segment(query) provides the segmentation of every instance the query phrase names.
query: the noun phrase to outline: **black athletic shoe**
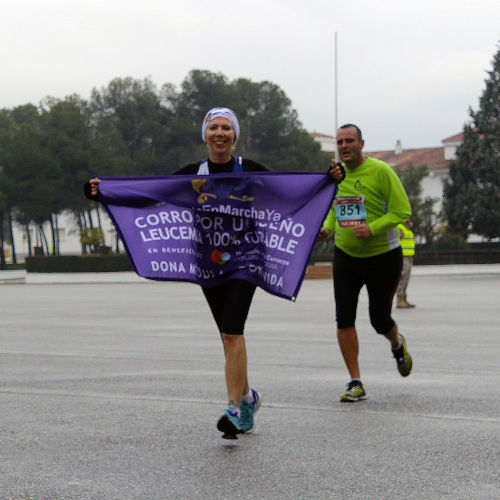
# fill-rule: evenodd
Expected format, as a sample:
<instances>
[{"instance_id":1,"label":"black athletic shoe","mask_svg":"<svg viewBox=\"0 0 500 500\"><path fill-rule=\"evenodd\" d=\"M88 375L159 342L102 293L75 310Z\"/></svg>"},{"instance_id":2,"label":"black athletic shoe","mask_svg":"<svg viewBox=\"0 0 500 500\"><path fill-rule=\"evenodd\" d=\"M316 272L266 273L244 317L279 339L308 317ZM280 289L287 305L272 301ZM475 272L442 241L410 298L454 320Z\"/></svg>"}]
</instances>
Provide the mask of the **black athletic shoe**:
<instances>
[{"instance_id":1,"label":"black athletic shoe","mask_svg":"<svg viewBox=\"0 0 500 500\"><path fill-rule=\"evenodd\" d=\"M400 333L399 337L401 341L402 345L400 349L396 352L393 351L393 353L397 363L397 368L401 376L405 377L409 375L411 371L412 367L412 358L407 349L406 341L404 337Z\"/></svg>"},{"instance_id":2,"label":"black athletic shoe","mask_svg":"<svg viewBox=\"0 0 500 500\"><path fill-rule=\"evenodd\" d=\"M366 394L364 386L361 382L357 381L352 381L347 384L347 390L341 394L340 398L340 402L355 402L366 399Z\"/></svg>"}]
</instances>

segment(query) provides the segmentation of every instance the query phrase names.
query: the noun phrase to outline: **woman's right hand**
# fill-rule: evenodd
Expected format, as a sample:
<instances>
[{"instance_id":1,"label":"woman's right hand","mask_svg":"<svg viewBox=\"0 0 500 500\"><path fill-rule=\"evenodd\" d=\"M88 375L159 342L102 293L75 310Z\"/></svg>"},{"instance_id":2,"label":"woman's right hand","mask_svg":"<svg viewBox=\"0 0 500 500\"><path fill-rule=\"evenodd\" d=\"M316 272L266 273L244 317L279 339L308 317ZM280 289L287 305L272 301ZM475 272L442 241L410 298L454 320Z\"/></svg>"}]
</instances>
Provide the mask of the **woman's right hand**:
<instances>
[{"instance_id":1,"label":"woman's right hand","mask_svg":"<svg viewBox=\"0 0 500 500\"><path fill-rule=\"evenodd\" d=\"M98 186L101 181L99 178L95 177L95 178L89 180L89 183L91 187L91 191L90 192L92 196L97 196L99 192L99 186Z\"/></svg>"}]
</instances>

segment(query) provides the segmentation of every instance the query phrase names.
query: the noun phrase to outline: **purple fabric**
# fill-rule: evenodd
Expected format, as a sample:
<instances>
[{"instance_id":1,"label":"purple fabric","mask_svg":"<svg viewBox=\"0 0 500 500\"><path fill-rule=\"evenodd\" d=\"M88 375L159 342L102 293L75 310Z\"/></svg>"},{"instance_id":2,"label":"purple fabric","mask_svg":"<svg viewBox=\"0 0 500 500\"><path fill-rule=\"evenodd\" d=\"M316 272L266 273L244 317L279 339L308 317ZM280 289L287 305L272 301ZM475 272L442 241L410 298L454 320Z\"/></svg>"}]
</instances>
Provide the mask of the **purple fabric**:
<instances>
[{"instance_id":1,"label":"purple fabric","mask_svg":"<svg viewBox=\"0 0 500 500\"><path fill-rule=\"evenodd\" d=\"M100 200L110 216L123 242L136 272L141 276L155 280L189 281L205 287L213 286L234 278L245 279L273 294L293 300L298 294L317 235L338 188L329 174L297 172L261 172L253 173L213 174L208 176L192 175L178 175L155 177L103 177L99 186Z\"/></svg>"}]
</instances>

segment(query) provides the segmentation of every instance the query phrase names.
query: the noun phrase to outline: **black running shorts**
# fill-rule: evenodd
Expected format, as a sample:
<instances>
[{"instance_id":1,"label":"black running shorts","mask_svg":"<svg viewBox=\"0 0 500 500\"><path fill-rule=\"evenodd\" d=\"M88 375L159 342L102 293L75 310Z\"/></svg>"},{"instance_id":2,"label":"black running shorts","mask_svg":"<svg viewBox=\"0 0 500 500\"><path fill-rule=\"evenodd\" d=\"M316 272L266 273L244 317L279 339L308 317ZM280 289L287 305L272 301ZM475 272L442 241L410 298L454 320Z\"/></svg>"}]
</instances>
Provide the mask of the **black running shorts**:
<instances>
[{"instance_id":1,"label":"black running shorts","mask_svg":"<svg viewBox=\"0 0 500 500\"><path fill-rule=\"evenodd\" d=\"M214 318L221 333L236 335L243 335L245 324L256 287L257 286L244 280L234 279L224 284L208 288L203 288L203 292L206 298Z\"/></svg>"},{"instance_id":2,"label":"black running shorts","mask_svg":"<svg viewBox=\"0 0 500 500\"><path fill-rule=\"evenodd\" d=\"M402 265L402 251L400 247L376 256L363 258L352 257L335 246L333 270L334 280L334 289L336 308L336 319L338 328L347 328L355 325L357 307L359 294L362 287L366 284L369 301L369 314L371 323L378 334L387 334L395 324L391 314L393 297L400 277Z\"/></svg>"}]
</instances>

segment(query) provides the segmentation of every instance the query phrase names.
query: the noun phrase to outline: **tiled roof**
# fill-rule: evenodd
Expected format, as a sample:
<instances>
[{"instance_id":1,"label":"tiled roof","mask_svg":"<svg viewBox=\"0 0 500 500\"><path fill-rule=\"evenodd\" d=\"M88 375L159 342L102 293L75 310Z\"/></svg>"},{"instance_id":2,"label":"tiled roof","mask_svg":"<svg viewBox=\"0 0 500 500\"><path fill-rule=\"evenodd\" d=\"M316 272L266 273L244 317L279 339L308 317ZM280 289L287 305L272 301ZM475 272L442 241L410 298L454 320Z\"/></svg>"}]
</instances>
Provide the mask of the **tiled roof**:
<instances>
[{"instance_id":1,"label":"tiled roof","mask_svg":"<svg viewBox=\"0 0 500 500\"><path fill-rule=\"evenodd\" d=\"M387 163L392 167L398 167L404 170L406 168L411 164L416 167L426 164L429 170L439 170L446 169L450 161L445 159L444 154L444 147L431 147L427 148L403 149L400 154L396 155L394 150L367 152L365 152L366 155L383 161Z\"/></svg>"},{"instance_id":2,"label":"tiled roof","mask_svg":"<svg viewBox=\"0 0 500 500\"><path fill-rule=\"evenodd\" d=\"M401 149L401 153L397 154L392 150L364 152L367 155L381 160L387 163L392 167L397 167L404 170L411 164L416 167L423 165L427 166L430 171L446 170L451 160L445 159L445 146L451 146L451 143L460 143L464 137L462 132L446 138L441 141L444 146L436 147L421 148ZM309 134L314 138L321 139L330 139L335 140L335 137L317 132L313 132Z\"/></svg>"},{"instance_id":3,"label":"tiled roof","mask_svg":"<svg viewBox=\"0 0 500 500\"><path fill-rule=\"evenodd\" d=\"M442 140L442 143L453 142L461 142L463 138L463 132L462 132L446 138Z\"/></svg>"}]
</instances>

